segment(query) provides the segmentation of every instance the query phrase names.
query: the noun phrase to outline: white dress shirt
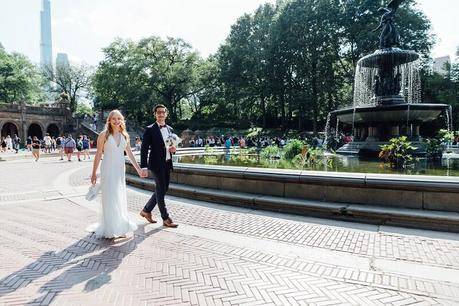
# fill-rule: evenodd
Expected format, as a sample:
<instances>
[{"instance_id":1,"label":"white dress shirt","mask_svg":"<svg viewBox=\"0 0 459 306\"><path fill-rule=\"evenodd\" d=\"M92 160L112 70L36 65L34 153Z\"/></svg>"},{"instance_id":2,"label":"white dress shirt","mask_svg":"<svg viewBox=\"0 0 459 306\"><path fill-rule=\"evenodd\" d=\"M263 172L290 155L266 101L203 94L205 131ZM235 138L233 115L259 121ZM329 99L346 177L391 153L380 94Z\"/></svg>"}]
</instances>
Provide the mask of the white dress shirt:
<instances>
[{"instance_id":1,"label":"white dress shirt","mask_svg":"<svg viewBox=\"0 0 459 306\"><path fill-rule=\"evenodd\" d=\"M169 130L167 126L162 128L161 128L159 124L158 125L160 129L161 135L162 133L163 141L165 142L169 135ZM166 161L171 159L171 154L166 146Z\"/></svg>"}]
</instances>

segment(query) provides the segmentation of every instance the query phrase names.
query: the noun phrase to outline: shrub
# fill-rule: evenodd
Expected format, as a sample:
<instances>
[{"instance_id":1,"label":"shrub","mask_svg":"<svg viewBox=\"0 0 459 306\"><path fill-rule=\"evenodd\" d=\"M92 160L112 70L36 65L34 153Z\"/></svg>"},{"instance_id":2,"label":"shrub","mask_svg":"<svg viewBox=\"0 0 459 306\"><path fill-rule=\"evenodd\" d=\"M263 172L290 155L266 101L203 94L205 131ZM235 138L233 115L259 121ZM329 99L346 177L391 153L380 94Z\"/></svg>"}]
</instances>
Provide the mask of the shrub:
<instances>
[{"instance_id":1,"label":"shrub","mask_svg":"<svg viewBox=\"0 0 459 306\"><path fill-rule=\"evenodd\" d=\"M417 147L413 147L406 136L400 136L402 137L394 138L390 139L390 143L385 145L380 146L381 150L379 156L384 162L388 162L392 168L400 169L404 169L413 164L414 160L412 154Z\"/></svg>"},{"instance_id":2,"label":"shrub","mask_svg":"<svg viewBox=\"0 0 459 306\"><path fill-rule=\"evenodd\" d=\"M424 141L426 148L427 158L432 159L437 159L441 158L444 147L441 143L440 140L433 138L435 139L427 139Z\"/></svg>"},{"instance_id":3,"label":"shrub","mask_svg":"<svg viewBox=\"0 0 459 306\"><path fill-rule=\"evenodd\" d=\"M281 151L277 145L271 145L262 149L262 150L260 154L261 158L268 159L279 159L281 156Z\"/></svg>"},{"instance_id":4,"label":"shrub","mask_svg":"<svg viewBox=\"0 0 459 306\"><path fill-rule=\"evenodd\" d=\"M319 148L311 148L307 146L304 146L302 152L293 158L292 163L298 167L298 168L302 168L306 167L315 169L320 168L328 168L333 166L333 161L325 156L323 150Z\"/></svg>"},{"instance_id":5,"label":"shrub","mask_svg":"<svg viewBox=\"0 0 459 306\"><path fill-rule=\"evenodd\" d=\"M290 160L302 152L305 145L304 142L298 139L292 139L284 148L284 150L285 158Z\"/></svg>"}]
</instances>

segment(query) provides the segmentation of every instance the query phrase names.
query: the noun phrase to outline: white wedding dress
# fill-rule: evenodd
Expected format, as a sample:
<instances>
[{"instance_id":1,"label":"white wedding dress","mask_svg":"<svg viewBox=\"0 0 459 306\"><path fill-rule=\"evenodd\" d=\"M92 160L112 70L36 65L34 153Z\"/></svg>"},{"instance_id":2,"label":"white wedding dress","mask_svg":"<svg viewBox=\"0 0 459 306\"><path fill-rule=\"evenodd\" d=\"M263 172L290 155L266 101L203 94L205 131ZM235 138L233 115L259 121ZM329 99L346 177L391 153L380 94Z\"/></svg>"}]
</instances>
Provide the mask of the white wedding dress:
<instances>
[{"instance_id":1,"label":"white wedding dress","mask_svg":"<svg viewBox=\"0 0 459 306\"><path fill-rule=\"evenodd\" d=\"M103 159L101 165L101 177L100 181L101 187L101 203L100 218L99 222L91 225L86 230L95 233L97 237L114 238L126 235L128 232L137 230L137 225L129 220L127 206L125 174L125 164L124 151L127 144L125 139L121 134L119 146L114 137L110 135L104 145L104 150Z\"/></svg>"}]
</instances>

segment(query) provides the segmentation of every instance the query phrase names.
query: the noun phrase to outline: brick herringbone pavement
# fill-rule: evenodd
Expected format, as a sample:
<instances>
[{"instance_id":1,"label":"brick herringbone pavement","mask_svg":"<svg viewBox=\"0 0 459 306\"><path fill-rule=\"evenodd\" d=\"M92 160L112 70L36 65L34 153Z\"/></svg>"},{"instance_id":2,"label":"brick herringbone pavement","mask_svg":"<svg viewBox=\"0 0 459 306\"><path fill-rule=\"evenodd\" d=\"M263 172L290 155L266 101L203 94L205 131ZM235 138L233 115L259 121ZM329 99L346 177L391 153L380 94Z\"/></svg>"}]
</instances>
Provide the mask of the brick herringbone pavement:
<instances>
[{"instance_id":1,"label":"brick herringbone pavement","mask_svg":"<svg viewBox=\"0 0 459 306\"><path fill-rule=\"evenodd\" d=\"M302 222L296 222L279 218L270 218L266 216L225 211L221 209L198 206L184 205L178 201L168 207L174 219L180 222L204 228L217 229L252 236L259 238L285 242L293 244L326 249L367 256L417 262L446 267L459 267L459 242L455 240L433 239L428 237L401 235L387 232L378 232L356 230L345 228L320 225ZM128 205L130 210L136 212L140 210L148 200L148 195L131 191L128 195ZM88 169L83 169L70 176L70 185L75 186L89 185ZM159 216L159 210L155 209L156 215Z\"/></svg>"},{"instance_id":2,"label":"brick herringbone pavement","mask_svg":"<svg viewBox=\"0 0 459 306\"><path fill-rule=\"evenodd\" d=\"M437 275L430 277L421 277L411 269L424 266L440 273L456 273L458 269L458 240L376 232L310 223L299 220L288 220L277 214L256 214L241 210L226 210L219 206L191 204L174 199L168 203L175 220L181 221L179 229L166 229L159 225L146 225L143 219L133 216L140 225L132 237L114 241L98 239L85 232L85 227L98 218L91 204L84 202L78 192L72 194L65 190L44 188L25 192L12 192L0 197L0 305L295 305L459 305L459 281L452 282L454 275ZM384 271L371 261L380 259L406 266L406 273ZM136 214L148 195L132 190L129 194L129 206ZM87 168L68 176L68 184L76 188L84 182ZM364 259L369 262L368 266L344 264L344 256L360 261ZM343 263L339 260L329 260L329 252L343 255ZM319 249L325 257L306 254Z\"/></svg>"},{"instance_id":3,"label":"brick herringbone pavement","mask_svg":"<svg viewBox=\"0 0 459 306\"><path fill-rule=\"evenodd\" d=\"M52 303L56 305L168 305L188 304L211 305L257 304L264 305L409 305L418 303L419 305L454 304L457 299L450 295L440 297L407 288L388 288L376 282L365 284L368 275L361 281L345 281L338 275L324 273L327 266L259 251L241 248L219 241L181 234L155 226L140 227L133 238L116 242L97 239L84 232L85 225L96 218L93 212L66 200L31 202L0 206L3 226L0 232L2 265L0 272L0 303L8 304L45 305ZM340 269L329 264L329 270Z\"/></svg>"}]
</instances>

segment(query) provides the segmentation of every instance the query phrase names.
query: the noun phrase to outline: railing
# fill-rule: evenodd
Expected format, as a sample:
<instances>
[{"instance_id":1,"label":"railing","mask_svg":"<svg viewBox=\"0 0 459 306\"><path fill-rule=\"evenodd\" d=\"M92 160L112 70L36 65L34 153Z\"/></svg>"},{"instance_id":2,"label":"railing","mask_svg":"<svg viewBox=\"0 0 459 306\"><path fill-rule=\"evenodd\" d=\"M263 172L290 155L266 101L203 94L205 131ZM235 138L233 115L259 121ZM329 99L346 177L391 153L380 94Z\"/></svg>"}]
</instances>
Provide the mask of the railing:
<instances>
[{"instance_id":1,"label":"railing","mask_svg":"<svg viewBox=\"0 0 459 306\"><path fill-rule=\"evenodd\" d=\"M59 105L51 106L50 105L44 106L36 106L26 105L25 108L25 113L27 114L50 115L66 116L65 115L67 110ZM5 112L12 112L17 113L22 112L23 108L23 105L15 103L11 103L7 104L0 104L0 111Z\"/></svg>"}]
</instances>

